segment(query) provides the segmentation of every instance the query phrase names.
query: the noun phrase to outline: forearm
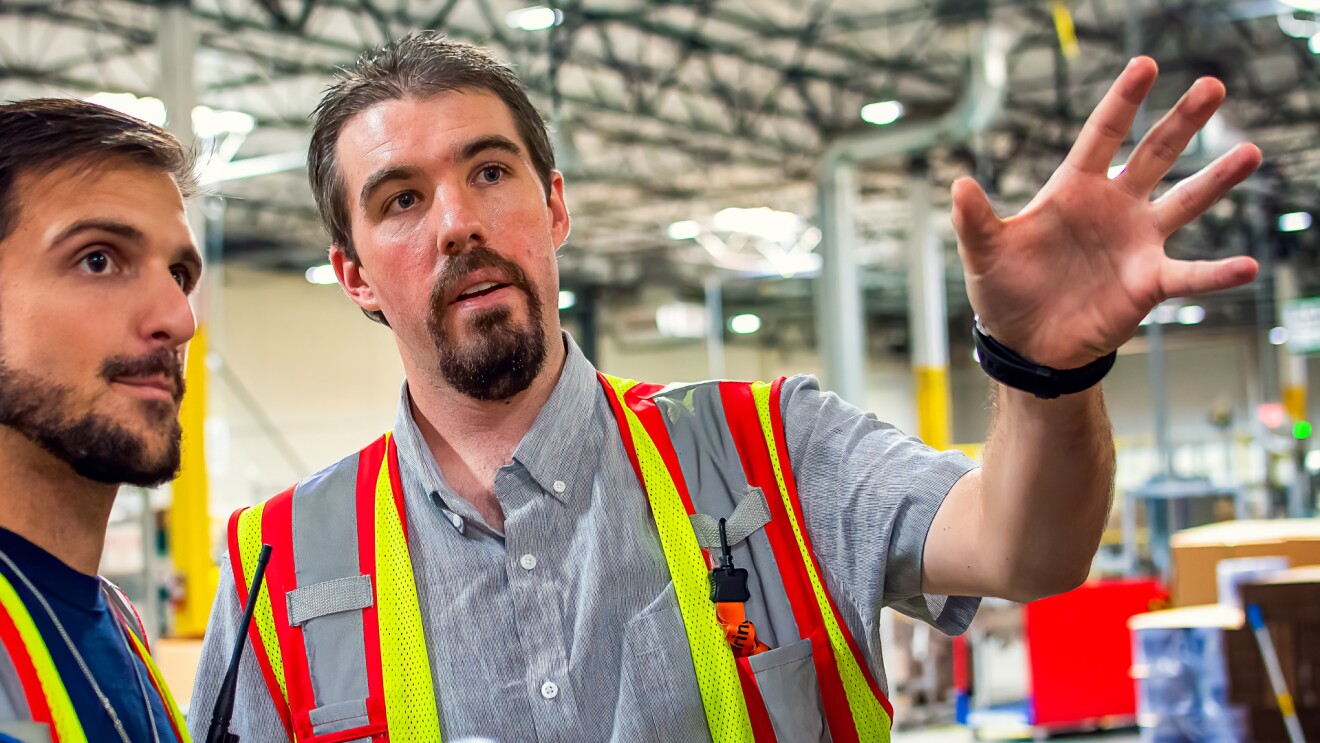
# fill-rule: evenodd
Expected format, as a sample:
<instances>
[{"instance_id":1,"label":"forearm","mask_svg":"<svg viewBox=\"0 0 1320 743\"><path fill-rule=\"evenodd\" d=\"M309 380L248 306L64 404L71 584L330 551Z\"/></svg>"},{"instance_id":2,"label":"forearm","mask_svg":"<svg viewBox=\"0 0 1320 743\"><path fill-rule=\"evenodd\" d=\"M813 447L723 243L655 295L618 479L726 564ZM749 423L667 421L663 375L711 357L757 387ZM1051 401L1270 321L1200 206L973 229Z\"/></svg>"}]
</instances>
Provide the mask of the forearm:
<instances>
[{"instance_id":1,"label":"forearm","mask_svg":"<svg viewBox=\"0 0 1320 743\"><path fill-rule=\"evenodd\" d=\"M1112 498L1115 463L1111 430L1100 387L1046 401L1026 393L996 384L994 415L984 457L979 501L981 544L992 564L1003 566L1004 587L995 593L1013 598L1034 598L1072 589L1086 577L1106 521Z\"/></svg>"}]
</instances>

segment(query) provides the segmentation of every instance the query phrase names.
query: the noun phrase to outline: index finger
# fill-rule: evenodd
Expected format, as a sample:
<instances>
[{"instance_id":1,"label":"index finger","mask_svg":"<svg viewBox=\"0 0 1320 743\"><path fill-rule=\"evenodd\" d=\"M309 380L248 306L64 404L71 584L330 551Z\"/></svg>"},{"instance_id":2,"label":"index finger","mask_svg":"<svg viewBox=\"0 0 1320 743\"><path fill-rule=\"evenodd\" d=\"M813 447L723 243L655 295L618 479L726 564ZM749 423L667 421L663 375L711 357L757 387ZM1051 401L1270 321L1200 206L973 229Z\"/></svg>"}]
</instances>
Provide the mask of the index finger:
<instances>
[{"instance_id":1,"label":"index finger","mask_svg":"<svg viewBox=\"0 0 1320 743\"><path fill-rule=\"evenodd\" d=\"M1065 161L1080 171L1094 173L1106 172L1129 133L1136 115L1158 74L1158 68L1153 59L1143 56L1134 58L1119 76L1092 113Z\"/></svg>"}]
</instances>

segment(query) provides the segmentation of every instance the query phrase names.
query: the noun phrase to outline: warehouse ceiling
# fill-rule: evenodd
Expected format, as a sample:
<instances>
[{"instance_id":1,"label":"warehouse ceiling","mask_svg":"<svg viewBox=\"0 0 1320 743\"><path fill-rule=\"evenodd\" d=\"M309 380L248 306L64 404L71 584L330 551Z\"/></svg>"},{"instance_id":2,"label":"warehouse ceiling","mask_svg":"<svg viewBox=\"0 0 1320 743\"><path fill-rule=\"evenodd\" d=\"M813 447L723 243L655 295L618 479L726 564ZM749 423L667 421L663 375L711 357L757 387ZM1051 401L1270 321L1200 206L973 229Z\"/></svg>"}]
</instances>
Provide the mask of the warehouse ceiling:
<instances>
[{"instance_id":1,"label":"warehouse ceiling","mask_svg":"<svg viewBox=\"0 0 1320 743\"><path fill-rule=\"evenodd\" d=\"M562 262L567 285L627 288L642 280L696 291L717 250L764 252L764 239L723 232L714 247L668 237L670 224L693 219L710 235L716 214L730 207L776 209L805 218L796 251L811 249L820 157L832 140L876 128L858 115L867 102L900 101L906 113L893 127L923 127L950 109L966 90L970 57L988 24L1011 34L1008 101L989 133L920 154L938 188L936 208L947 212L947 184L961 174L975 174L1008 212L1022 206L1056 166L1091 108L1134 50L1156 56L1164 73L1152 97L1151 116L1159 116L1197 75L1214 74L1226 81L1231 98L1211 135L1185 158L1191 166L1248 137L1266 151L1266 173L1241 196L1220 206L1171 248L1182 256L1203 257L1262 249L1264 242L1298 249L1298 238L1248 230L1283 211L1320 207L1320 57L1308 51L1306 36L1320 29L1313 16L1271 1L1009 0L562 0L552 28L528 31L514 25L529 0L195 0L189 5L198 39L195 72L199 105L251 114L256 128L215 157L292 159L290 170L216 184L209 208L226 258L274 269L301 270L324 261L325 243L297 156L306 146L309 113L336 67L350 63L360 51L417 29L434 29L488 47L516 68L552 126L575 228ZM37 95L115 92L161 95L160 54L156 46L162 3L143 0L0 1L0 97L11 99ZM871 314L901 316L905 302L903 248L911 213L905 201L914 163L896 158L862 166L858 218ZM809 311L809 294L799 281L768 289L763 282L734 282L733 302L771 301ZM951 288L957 284L956 260L951 260Z\"/></svg>"}]
</instances>

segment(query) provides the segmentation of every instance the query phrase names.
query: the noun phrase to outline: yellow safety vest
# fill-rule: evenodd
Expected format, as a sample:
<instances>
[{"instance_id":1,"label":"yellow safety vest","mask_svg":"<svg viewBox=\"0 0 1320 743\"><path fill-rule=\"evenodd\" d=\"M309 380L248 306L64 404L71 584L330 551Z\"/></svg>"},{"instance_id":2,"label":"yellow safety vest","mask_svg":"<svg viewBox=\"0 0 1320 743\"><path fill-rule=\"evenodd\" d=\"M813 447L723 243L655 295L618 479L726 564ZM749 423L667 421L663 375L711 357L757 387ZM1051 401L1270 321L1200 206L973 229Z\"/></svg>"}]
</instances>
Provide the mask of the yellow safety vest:
<instances>
[{"instance_id":1,"label":"yellow safety vest","mask_svg":"<svg viewBox=\"0 0 1320 743\"><path fill-rule=\"evenodd\" d=\"M290 739L302 743L332 743L363 738L413 743L441 741L441 726L407 542L407 525L394 440L388 433L367 448L264 503L234 513L229 524L229 550L239 602L244 602L262 543L275 545L249 635L268 687ZM892 711L826 588L805 528L784 438L779 395L782 379L772 383L711 382L684 388L642 384L601 374L599 379L615 413L621 437L646 492L679 603L710 734L715 743L768 743L790 723L777 703L767 706L748 658L734 658L710 597L710 564L690 521L695 512L659 402L689 404L692 418L703 425L718 420L736 445L748 486L764 492L771 519L764 525L800 642L810 641L810 670L820 691L821 722L834 743L889 741ZM311 664L308 657L336 659Z\"/></svg>"},{"instance_id":2,"label":"yellow safety vest","mask_svg":"<svg viewBox=\"0 0 1320 743\"><path fill-rule=\"evenodd\" d=\"M0 672L12 671L23 694L22 699L10 699L11 707L26 715L18 720L0 721L0 733L11 733L20 740L47 741L54 743L86 743L87 738L47 646L27 608L10 582L0 574L0 640L11 664ZM170 721L178 740L187 743L189 739L184 719L146 645L144 628L128 600L116 586L103 579L106 595L112 611L128 630L127 634L136 655L142 660L152 684L160 696L170 716ZM0 682L0 694L8 686Z\"/></svg>"}]
</instances>

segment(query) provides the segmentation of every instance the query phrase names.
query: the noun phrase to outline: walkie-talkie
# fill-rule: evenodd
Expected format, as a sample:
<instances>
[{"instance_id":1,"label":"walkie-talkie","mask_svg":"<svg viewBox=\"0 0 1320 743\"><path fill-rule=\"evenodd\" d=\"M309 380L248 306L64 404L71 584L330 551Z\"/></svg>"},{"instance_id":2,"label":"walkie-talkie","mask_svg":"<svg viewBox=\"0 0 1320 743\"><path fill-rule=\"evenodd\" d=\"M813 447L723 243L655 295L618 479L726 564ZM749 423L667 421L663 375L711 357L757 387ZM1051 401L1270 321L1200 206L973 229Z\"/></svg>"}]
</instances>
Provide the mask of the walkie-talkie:
<instances>
[{"instance_id":1,"label":"walkie-talkie","mask_svg":"<svg viewBox=\"0 0 1320 743\"><path fill-rule=\"evenodd\" d=\"M229 726L232 718L240 660L247 638L258 594L262 586L265 571L273 548L268 544L263 544L256 565L232 655L231 660L215 703L206 739L206 743L240 743L239 736L229 732Z\"/></svg>"}]
</instances>

